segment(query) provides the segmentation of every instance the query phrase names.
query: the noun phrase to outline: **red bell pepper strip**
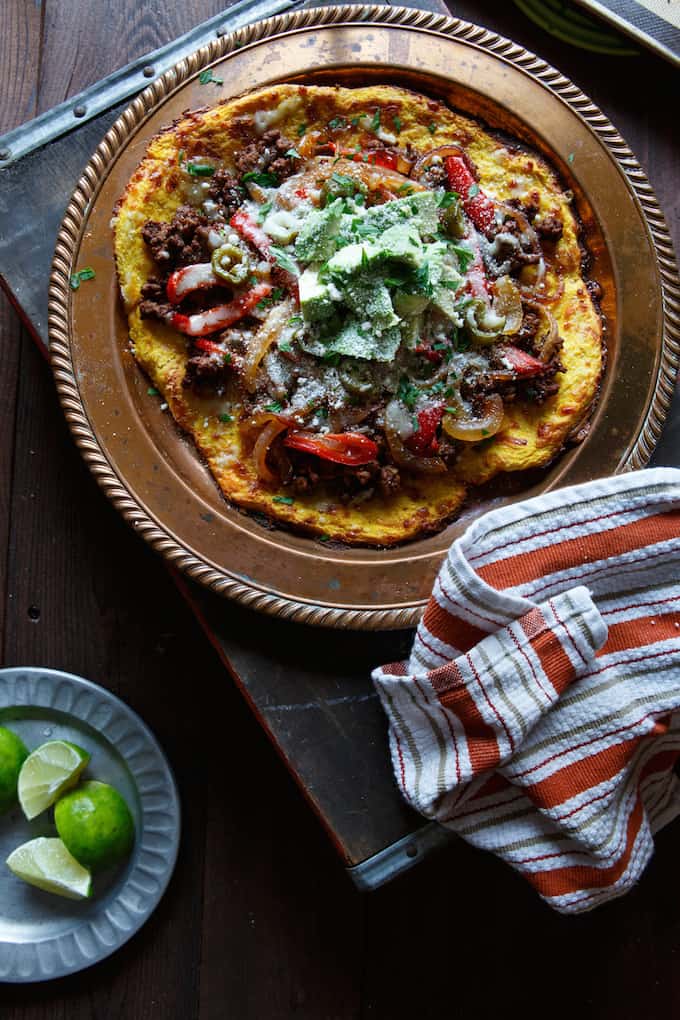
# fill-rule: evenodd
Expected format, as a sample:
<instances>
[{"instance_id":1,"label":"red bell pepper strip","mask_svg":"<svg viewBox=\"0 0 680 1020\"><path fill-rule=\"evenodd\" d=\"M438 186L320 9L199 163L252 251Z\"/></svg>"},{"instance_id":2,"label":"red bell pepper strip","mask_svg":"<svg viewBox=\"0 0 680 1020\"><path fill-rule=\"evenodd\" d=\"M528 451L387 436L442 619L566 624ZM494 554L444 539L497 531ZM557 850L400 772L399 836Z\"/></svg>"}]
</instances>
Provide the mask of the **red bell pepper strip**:
<instances>
[{"instance_id":1,"label":"red bell pepper strip","mask_svg":"<svg viewBox=\"0 0 680 1020\"><path fill-rule=\"evenodd\" d=\"M380 150L382 149L356 151L356 149L342 149L340 153L343 157L355 162L365 163L382 167L387 169L396 171L398 168L398 158L396 154L388 150Z\"/></svg>"},{"instance_id":2,"label":"red bell pepper strip","mask_svg":"<svg viewBox=\"0 0 680 1020\"><path fill-rule=\"evenodd\" d=\"M510 344L506 344L501 347L499 351L516 375L522 378L528 378L542 374L546 371L546 364L538 359L515 346Z\"/></svg>"},{"instance_id":3,"label":"red bell pepper strip","mask_svg":"<svg viewBox=\"0 0 680 1020\"><path fill-rule=\"evenodd\" d=\"M220 282L214 274L210 262L183 267L173 272L167 281L166 290L168 300L174 304L179 303L186 295L200 289L204 289L216 285Z\"/></svg>"},{"instance_id":4,"label":"red bell pepper strip","mask_svg":"<svg viewBox=\"0 0 680 1020\"><path fill-rule=\"evenodd\" d=\"M170 325L189 336L200 337L223 329L246 316L257 304L271 293L273 287L268 283L263 282L252 288L230 303L212 308L204 312L188 315L176 312L169 319Z\"/></svg>"},{"instance_id":5,"label":"red bell pepper strip","mask_svg":"<svg viewBox=\"0 0 680 1020\"><path fill-rule=\"evenodd\" d=\"M480 189L472 173L461 156L448 156L443 160L448 179L450 189L460 195L465 211L477 228L485 234L489 233L495 222L495 204Z\"/></svg>"},{"instance_id":6,"label":"red bell pepper strip","mask_svg":"<svg viewBox=\"0 0 680 1020\"><path fill-rule=\"evenodd\" d=\"M437 453L439 446L436 434L446 406L442 403L437 403L424 408L417 414L418 430L405 440L405 444L409 450L418 455L423 456Z\"/></svg>"},{"instance_id":7,"label":"red bell pepper strip","mask_svg":"<svg viewBox=\"0 0 680 1020\"><path fill-rule=\"evenodd\" d=\"M194 340L194 346L207 353L211 353L219 355L220 357L224 357L225 353L225 349L216 342L200 337L199 337Z\"/></svg>"},{"instance_id":8,"label":"red bell pepper strip","mask_svg":"<svg viewBox=\"0 0 680 1020\"><path fill-rule=\"evenodd\" d=\"M269 261L273 261L272 257L269 251L272 242L270 237L266 233L250 216L245 210L239 209L231 218L229 222L236 232L258 250L263 257Z\"/></svg>"},{"instance_id":9,"label":"red bell pepper strip","mask_svg":"<svg viewBox=\"0 0 680 1020\"><path fill-rule=\"evenodd\" d=\"M302 431L296 431L288 434L284 440L284 446L315 455L325 460L350 466L359 466L367 463L377 458L378 450L377 444L363 434L349 432L338 434L319 434Z\"/></svg>"},{"instance_id":10,"label":"red bell pepper strip","mask_svg":"<svg viewBox=\"0 0 680 1020\"><path fill-rule=\"evenodd\" d=\"M440 365L443 359L443 353L439 350L434 350L429 344L421 343L414 348L415 353L422 355L427 360L433 364Z\"/></svg>"}]
</instances>

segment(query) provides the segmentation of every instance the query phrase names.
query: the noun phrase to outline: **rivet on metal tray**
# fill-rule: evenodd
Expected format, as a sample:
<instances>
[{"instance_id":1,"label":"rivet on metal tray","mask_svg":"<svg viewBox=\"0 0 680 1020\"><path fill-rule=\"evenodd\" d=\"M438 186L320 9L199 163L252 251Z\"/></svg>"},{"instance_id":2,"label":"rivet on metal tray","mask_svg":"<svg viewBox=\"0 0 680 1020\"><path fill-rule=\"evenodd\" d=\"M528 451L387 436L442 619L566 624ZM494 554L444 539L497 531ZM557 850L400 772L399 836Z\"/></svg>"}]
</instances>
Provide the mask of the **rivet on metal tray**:
<instances>
[{"instance_id":1,"label":"rivet on metal tray","mask_svg":"<svg viewBox=\"0 0 680 1020\"><path fill-rule=\"evenodd\" d=\"M0 151L0 160L4 161L5 160L9 160L11 157L11 150L8 148L2 148Z\"/></svg>"},{"instance_id":2,"label":"rivet on metal tray","mask_svg":"<svg viewBox=\"0 0 680 1020\"><path fill-rule=\"evenodd\" d=\"M418 849L416 845L411 845L406 848L406 856L410 858L415 858L418 854Z\"/></svg>"},{"instance_id":3,"label":"rivet on metal tray","mask_svg":"<svg viewBox=\"0 0 680 1020\"><path fill-rule=\"evenodd\" d=\"M79 118L84 116L86 113L86 105L79 105L74 108L73 112L75 116Z\"/></svg>"},{"instance_id":4,"label":"rivet on metal tray","mask_svg":"<svg viewBox=\"0 0 680 1020\"><path fill-rule=\"evenodd\" d=\"M148 65L143 68L143 75L148 78L153 77L155 72L153 66Z\"/></svg>"}]
</instances>

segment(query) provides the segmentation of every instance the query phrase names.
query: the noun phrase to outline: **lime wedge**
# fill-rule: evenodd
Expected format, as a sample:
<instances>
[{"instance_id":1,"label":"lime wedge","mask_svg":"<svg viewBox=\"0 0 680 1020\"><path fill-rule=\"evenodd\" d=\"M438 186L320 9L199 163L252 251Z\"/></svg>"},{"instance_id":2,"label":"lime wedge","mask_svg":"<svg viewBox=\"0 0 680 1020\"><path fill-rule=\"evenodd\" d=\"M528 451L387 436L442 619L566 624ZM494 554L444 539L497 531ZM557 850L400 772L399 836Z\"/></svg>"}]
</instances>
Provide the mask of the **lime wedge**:
<instances>
[{"instance_id":1,"label":"lime wedge","mask_svg":"<svg viewBox=\"0 0 680 1020\"><path fill-rule=\"evenodd\" d=\"M27 819L31 820L51 806L64 791L74 785L90 759L90 754L77 745L61 740L54 740L43 744L30 754L23 764L18 779L18 795L21 806Z\"/></svg>"},{"instance_id":2,"label":"lime wedge","mask_svg":"<svg viewBox=\"0 0 680 1020\"><path fill-rule=\"evenodd\" d=\"M15 804L17 799L17 785L19 772L24 761L28 756L28 751L23 742L16 734L4 727L0 726L0 815L3 814Z\"/></svg>"},{"instance_id":3,"label":"lime wedge","mask_svg":"<svg viewBox=\"0 0 680 1020\"><path fill-rule=\"evenodd\" d=\"M38 888L66 898L78 900L88 898L91 894L92 882L90 872L75 860L59 838L39 837L25 843L12 852L5 863L17 877Z\"/></svg>"}]
</instances>

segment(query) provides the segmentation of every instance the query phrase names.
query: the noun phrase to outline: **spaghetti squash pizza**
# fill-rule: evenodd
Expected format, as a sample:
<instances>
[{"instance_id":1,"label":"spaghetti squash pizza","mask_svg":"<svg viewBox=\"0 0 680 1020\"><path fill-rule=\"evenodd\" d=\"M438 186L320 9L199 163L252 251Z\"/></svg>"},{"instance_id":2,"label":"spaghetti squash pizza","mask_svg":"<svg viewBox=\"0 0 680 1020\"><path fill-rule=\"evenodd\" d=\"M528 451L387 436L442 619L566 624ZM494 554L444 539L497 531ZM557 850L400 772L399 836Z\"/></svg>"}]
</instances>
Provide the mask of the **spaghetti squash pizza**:
<instances>
[{"instance_id":1,"label":"spaghetti squash pizza","mask_svg":"<svg viewBox=\"0 0 680 1020\"><path fill-rule=\"evenodd\" d=\"M240 508L258 511L269 519L347 543L394 544L442 527L460 508L470 488L499 474L548 465L584 420L597 393L603 362L603 330L592 285L584 279L577 221L555 171L539 156L427 97L387 85L354 89L278 84L185 116L153 139L116 209L113 226L120 288L128 317L132 351L182 429L191 434L225 496Z\"/></svg>"}]
</instances>

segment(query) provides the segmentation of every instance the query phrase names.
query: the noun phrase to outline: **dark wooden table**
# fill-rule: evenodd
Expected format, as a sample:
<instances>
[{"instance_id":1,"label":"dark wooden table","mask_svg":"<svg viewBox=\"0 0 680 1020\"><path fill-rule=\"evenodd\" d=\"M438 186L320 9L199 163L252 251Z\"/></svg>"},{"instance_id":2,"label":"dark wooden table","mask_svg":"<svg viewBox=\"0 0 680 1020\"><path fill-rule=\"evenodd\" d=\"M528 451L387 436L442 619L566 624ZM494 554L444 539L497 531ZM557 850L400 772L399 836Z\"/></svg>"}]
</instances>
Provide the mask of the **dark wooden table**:
<instances>
[{"instance_id":1,"label":"dark wooden table","mask_svg":"<svg viewBox=\"0 0 680 1020\"><path fill-rule=\"evenodd\" d=\"M146 1020L224 1020L475 1017L539 1014L627 1018L677 1016L680 1011L680 899L677 888L680 824L660 836L656 857L638 889L623 900L577 920L555 917L504 865L457 843L379 892L364 898L353 889L324 834L200 631L161 563L108 506L81 462L64 425L47 365L0 297L0 402L3 430L0 445L0 631L2 663L48 665L83 674L117 692L152 726L177 772L185 812L180 862L168 892L152 920L120 953L89 972L42 986L0 986L1 1020ZM0 4L0 131L7 130L220 10L220 0L146 0L3 0ZM561 68L602 106L646 165L680 248L680 143L677 137L678 77L656 57L608 58L584 53L542 35L512 6L487 2L452 4L452 11L510 35Z\"/></svg>"}]
</instances>

